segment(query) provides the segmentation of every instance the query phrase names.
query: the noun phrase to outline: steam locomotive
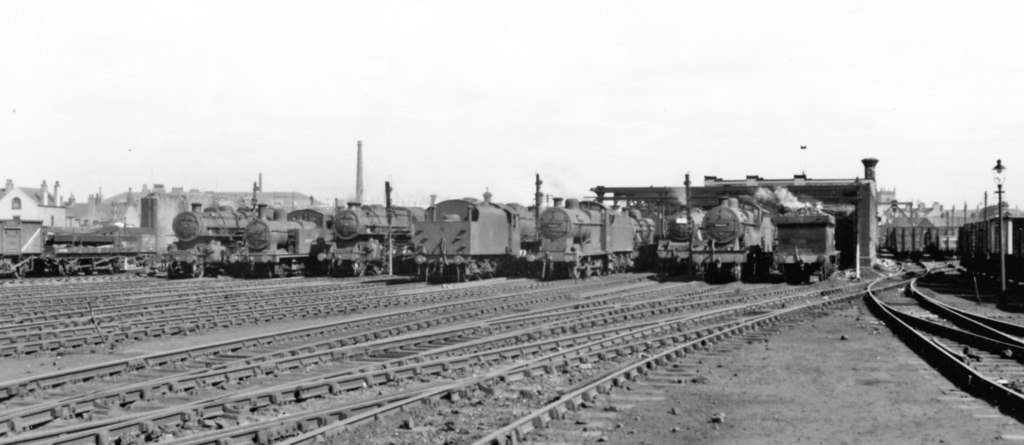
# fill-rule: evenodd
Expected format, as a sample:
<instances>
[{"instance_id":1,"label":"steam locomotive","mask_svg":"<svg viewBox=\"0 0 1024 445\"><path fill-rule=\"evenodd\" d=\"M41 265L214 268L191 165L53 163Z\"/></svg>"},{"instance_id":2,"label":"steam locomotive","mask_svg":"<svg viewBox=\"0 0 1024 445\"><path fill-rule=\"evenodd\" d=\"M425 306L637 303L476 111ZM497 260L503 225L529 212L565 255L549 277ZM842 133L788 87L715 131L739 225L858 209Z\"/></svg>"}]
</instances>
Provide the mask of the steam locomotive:
<instances>
[{"instance_id":1,"label":"steam locomotive","mask_svg":"<svg viewBox=\"0 0 1024 445\"><path fill-rule=\"evenodd\" d=\"M333 249L333 232L331 215L312 209L297 210L287 213L279 209L274 211L272 217L264 205L260 205L257 218L247 224L244 235L245 249L244 260L246 277L278 277L304 274L309 275L325 275L329 269L329 259Z\"/></svg>"},{"instance_id":2,"label":"steam locomotive","mask_svg":"<svg viewBox=\"0 0 1024 445\"><path fill-rule=\"evenodd\" d=\"M380 205L362 205L353 202L348 204L348 209L338 209L334 218L334 238L336 246L331 259L331 274L340 276L351 275L380 274L387 270L387 237L390 229L394 258L393 264L400 268L409 262L403 260L411 251L411 241L415 226L425 220L424 210L416 207L393 207L390 220L385 207Z\"/></svg>"},{"instance_id":3,"label":"steam locomotive","mask_svg":"<svg viewBox=\"0 0 1024 445\"><path fill-rule=\"evenodd\" d=\"M167 255L167 276L171 279L176 278L201 277L205 274L213 276L228 273L230 267L237 264L237 251L242 246L246 227L252 216L247 213L237 211L230 207L211 207L201 210L201 204L193 203L190 211L183 212L176 215L172 223L172 230L178 240L169 247Z\"/></svg>"},{"instance_id":4,"label":"steam locomotive","mask_svg":"<svg viewBox=\"0 0 1024 445\"><path fill-rule=\"evenodd\" d=\"M704 218L704 211L698 207L691 210L685 209L668 216L666 235L657 240L656 254L660 273L667 275L686 273L690 263L690 257L693 247L704 244L703 232L698 230Z\"/></svg>"},{"instance_id":5,"label":"steam locomotive","mask_svg":"<svg viewBox=\"0 0 1024 445\"><path fill-rule=\"evenodd\" d=\"M423 280L438 281L464 281L501 275L518 275L524 273L522 261L526 259L529 249L536 238L535 217L523 206L516 204L499 204L491 202L488 196L483 202L470 198L442 201L427 209L424 221L416 223L412 243L417 277Z\"/></svg>"},{"instance_id":6,"label":"steam locomotive","mask_svg":"<svg viewBox=\"0 0 1024 445\"><path fill-rule=\"evenodd\" d=\"M652 219L640 217L639 212L623 213L610 208L601 203L592 201L582 202L569 198L563 208L559 199L555 199L555 205L541 212L538 224L541 237L541 244L538 256L542 263L541 278L571 277L576 279L594 275L622 272L632 268L639 247L653 243L654 225Z\"/></svg>"},{"instance_id":7,"label":"steam locomotive","mask_svg":"<svg viewBox=\"0 0 1024 445\"><path fill-rule=\"evenodd\" d=\"M700 229L704 239L702 245L694 243L690 259L707 282L738 281L746 277L765 277L772 269L775 234L775 227L767 211L751 202L741 202L735 197L722 197L718 205L708 210L701 221Z\"/></svg>"}]
</instances>

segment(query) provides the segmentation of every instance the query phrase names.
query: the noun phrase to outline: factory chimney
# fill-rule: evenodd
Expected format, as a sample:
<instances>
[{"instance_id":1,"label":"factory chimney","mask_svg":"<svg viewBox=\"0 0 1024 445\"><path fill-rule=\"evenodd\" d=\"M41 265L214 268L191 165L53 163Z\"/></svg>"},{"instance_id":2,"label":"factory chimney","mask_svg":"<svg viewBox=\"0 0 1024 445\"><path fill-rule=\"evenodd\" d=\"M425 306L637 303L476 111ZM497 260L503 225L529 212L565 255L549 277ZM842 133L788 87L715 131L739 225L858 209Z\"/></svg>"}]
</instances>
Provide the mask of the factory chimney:
<instances>
[{"instance_id":1,"label":"factory chimney","mask_svg":"<svg viewBox=\"0 0 1024 445\"><path fill-rule=\"evenodd\" d=\"M541 186L543 182L541 180L538 173L536 176L536 180L535 184L536 188L535 197L535 208L534 212L535 220L539 222L540 218L539 217L541 210L543 200L544 196L541 190Z\"/></svg>"},{"instance_id":2,"label":"factory chimney","mask_svg":"<svg viewBox=\"0 0 1024 445\"><path fill-rule=\"evenodd\" d=\"M866 158L862 160L865 170L865 179L873 181L875 180L875 167L879 161L875 158Z\"/></svg>"},{"instance_id":3,"label":"factory chimney","mask_svg":"<svg viewBox=\"0 0 1024 445\"><path fill-rule=\"evenodd\" d=\"M356 184L356 201L363 202L363 174L362 151L362 142L357 140L357 161Z\"/></svg>"}]
</instances>

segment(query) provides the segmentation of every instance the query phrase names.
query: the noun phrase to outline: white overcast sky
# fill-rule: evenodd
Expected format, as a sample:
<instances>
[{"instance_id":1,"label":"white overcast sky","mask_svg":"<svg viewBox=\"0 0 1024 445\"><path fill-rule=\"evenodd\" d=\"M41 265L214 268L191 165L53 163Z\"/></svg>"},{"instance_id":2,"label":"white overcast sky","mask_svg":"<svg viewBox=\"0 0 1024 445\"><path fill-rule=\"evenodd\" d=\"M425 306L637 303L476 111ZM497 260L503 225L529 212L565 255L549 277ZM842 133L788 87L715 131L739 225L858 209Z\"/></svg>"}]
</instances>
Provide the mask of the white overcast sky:
<instances>
[{"instance_id":1,"label":"white overcast sky","mask_svg":"<svg viewBox=\"0 0 1024 445\"><path fill-rule=\"evenodd\" d=\"M497 201L530 202L535 172L541 173L547 194L583 197L591 186L680 185L687 171L699 186L703 176L786 178L802 171L801 145L807 145L806 172L810 178L849 178L863 176L862 157L879 157L878 184L897 190L899 198L975 206L993 186L991 171L998 157L1008 166L1007 199L1017 203L1024 195L1024 3L1017 1L967 2L925 1L535 1L373 1L353 2L81 2L4 1L0 7L0 177L29 187L56 180L80 199L102 187L107 196L149 183L204 189L247 190L262 171L266 190L297 190L325 199L349 199L354 191L356 140L364 140L367 201L382 200L384 180L392 178L399 202L426 202L431 192L443 197L479 196L489 186Z\"/></svg>"}]
</instances>

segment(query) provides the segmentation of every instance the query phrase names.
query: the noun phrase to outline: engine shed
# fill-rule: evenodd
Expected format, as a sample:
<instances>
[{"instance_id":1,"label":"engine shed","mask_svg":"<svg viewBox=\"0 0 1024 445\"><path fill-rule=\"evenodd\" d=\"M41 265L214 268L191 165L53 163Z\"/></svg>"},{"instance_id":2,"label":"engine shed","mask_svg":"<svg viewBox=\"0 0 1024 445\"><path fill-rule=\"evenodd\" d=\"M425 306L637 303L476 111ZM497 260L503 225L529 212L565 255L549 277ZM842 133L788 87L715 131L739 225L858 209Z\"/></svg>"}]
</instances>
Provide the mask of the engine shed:
<instances>
[{"instance_id":1,"label":"engine shed","mask_svg":"<svg viewBox=\"0 0 1024 445\"><path fill-rule=\"evenodd\" d=\"M796 175L791 179L765 179L755 175L749 175L743 179L723 179L713 176L705 176L703 186L690 186L688 177L685 186L641 187L610 187L601 185L591 189L596 195L596 201L650 210L655 215L669 215L690 203L692 207L708 209L717 205L721 196L747 197L754 201L759 189L776 190L783 188L801 202L817 205L836 216L836 249L841 250L840 267L850 268L857 264L862 268L870 268L876 259L878 233L875 170L878 160L873 158L862 159L865 176L851 179L812 179L802 175Z\"/></svg>"}]
</instances>

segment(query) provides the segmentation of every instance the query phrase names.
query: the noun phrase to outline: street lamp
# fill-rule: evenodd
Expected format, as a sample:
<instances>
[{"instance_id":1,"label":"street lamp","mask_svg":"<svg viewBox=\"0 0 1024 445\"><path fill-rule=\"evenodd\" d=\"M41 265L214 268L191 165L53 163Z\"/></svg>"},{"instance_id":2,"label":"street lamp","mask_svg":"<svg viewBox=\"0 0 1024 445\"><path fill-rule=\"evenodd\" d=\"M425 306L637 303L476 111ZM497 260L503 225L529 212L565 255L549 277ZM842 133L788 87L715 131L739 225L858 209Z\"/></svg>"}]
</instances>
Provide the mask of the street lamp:
<instances>
[{"instance_id":1,"label":"street lamp","mask_svg":"<svg viewBox=\"0 0 1024 445\"><path fill-rule=\"evenodd\" d=\"M1006 285L1005 256L1004 240L1005 238L1003 233L1004 227L1002 205L1003 192L1002 188L1005 181L1005 172L1006 168L1001 164L1001 159L997 159L997 163L993 170L993 175L994 181L997 186L998 204L997 208L999 237L1000 273L1001 295L1000 300L1005 303Z\"/></svg>"}]
</instances>

